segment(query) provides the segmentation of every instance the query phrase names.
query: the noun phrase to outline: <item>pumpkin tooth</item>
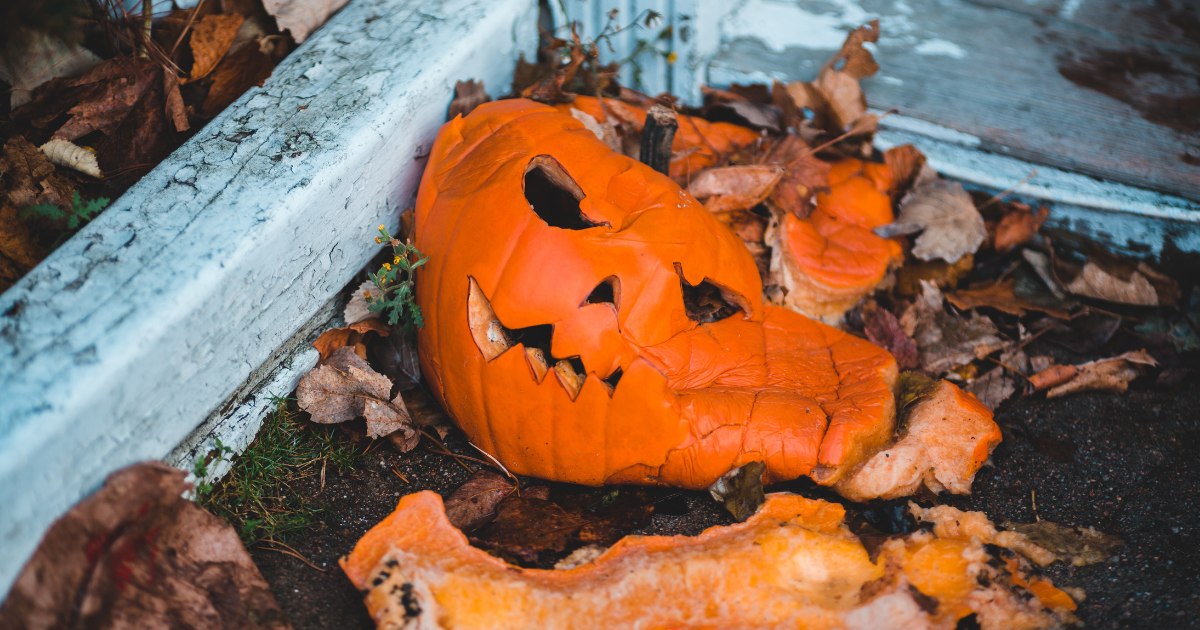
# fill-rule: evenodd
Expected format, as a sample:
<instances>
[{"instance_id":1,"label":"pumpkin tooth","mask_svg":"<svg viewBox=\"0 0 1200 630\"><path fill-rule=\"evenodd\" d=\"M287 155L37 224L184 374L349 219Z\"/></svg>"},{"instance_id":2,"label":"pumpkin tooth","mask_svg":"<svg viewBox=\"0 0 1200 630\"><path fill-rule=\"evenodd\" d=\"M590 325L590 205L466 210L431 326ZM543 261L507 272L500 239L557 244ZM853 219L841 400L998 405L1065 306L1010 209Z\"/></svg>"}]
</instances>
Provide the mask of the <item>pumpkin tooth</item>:
<instances>
[{"instance_id":1,"label":"pumpkin tooth","mask_svg":"<svg viewBox=\"0 0 1200 630\"><path fill-rule=\"evenodd\" d=\"M487 361L491 361L504 352L512 345L508 332L500 322L496 316L489 301L473 277L468 276L469 280L468 313L468 322L470 331L477 346Z\"/></svg>"},{"instance_id":2,"label":"pumpkin tooth","mask_svg":"<svg viewBox=\"0 0 1200 630\"><path fill-rule=\"evenodd\" d=\"M550 368L546 360L544 352L539 348L525 347L526 356L536 382L540 384L546 375Z\"/></svg>"},{"instance_id":3,"label":"pumpkin tooth","mask_svg":"<svg viewBox=\"0 0 1200 630\"><path fill-rule=\"evenodd\" d=\"M575 369L567 359L557 361L554 367L555 375L566 390L572 401L577 398L582 388L585 378L585 376L575 371Z\"/></svg>"}]
</instances>

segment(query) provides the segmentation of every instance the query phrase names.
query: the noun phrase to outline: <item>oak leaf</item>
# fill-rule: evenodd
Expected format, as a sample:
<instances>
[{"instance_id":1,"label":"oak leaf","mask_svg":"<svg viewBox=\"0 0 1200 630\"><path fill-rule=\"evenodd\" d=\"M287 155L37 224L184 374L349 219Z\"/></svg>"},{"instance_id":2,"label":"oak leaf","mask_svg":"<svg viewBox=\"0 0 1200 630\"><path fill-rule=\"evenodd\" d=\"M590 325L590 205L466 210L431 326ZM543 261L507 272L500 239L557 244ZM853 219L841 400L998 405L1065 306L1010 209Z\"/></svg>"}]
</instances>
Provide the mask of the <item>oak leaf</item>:
<instances>
[{"instance_id":1,"label":"oak leaf","mask_svg":"<svg viewBox=\"0 0 1200 630\"><path fill-rule=\"evenodd\" d=\"M792 82L785 87L796 109L808 109L814 112L813 125L838 136L867 114L867 103L859 81L876 73L880 67L863 44L877 42L880 33L878 20L874 20L867 26L859 27L848 35L840 50L823 65L816 80L810 83Z\"/></svg>"},{"instance_id":2,"label":"oak leaf","mask_svg":"<svg viewBox=\"0 0 1200 630\"><path fill-rule=\"evenodd\" d=\"M868 340L875 344L888 350L895 358L899 367L903 369L912 369L920 366L920 356L914 341L908 335L893 313L878 306L874 301L870 300L863 306L862 313L863 328Z\"/></svg>"},{"instance_id":3,"label":"oak leaf","mask_svg":"<svg viewBox=\"0 0 1200 630\"><path fill-rule=\"evenodd\" d=\"M893 195L899 195L908 191L914 184L926 163L926 156L914 146L910 144L906 144L893 147L884 152L884 160L892 176L892 184L891 191Z\"/></svg>"},{"instance_id":4,"label":"oak leaf","mask_svg":"<svg viewBox=\"0 0 1200 630\"><path fill-rule=\"evenodd\" d=\"M466 116L478 106L491 100L486 92L482 81L468 80L470 81L457 81L455 87L455 97L449 107L447 120L451 120L460 115Z\"/></svg>"},{"instance_id":5,"label":"oak leaf","mask_svg":"<svg viewBox=\"0 0 1200 630\"><path fill-rule=\"evenodd\" d=\"M905 311L900 319L901 325L914 340L922 354L922 371L933 376L938 376L1009 346L1012 342L1001 339L993 321L973 311L969 319L946 312L943 306L944 296L935 284L922 280L922 293Z\"/></svg>"},{"instance_id":6,"label":"oak leaf","mask_svg":"<svg viewBox=\"0 0 1200 630\"><path fill-rule=\"evenodd\" d=\"M765 158L763 164L780 165L785 169L783 176L773 189L768 198L771 204L782 211L792 213L798 218L807 218L815 208L813 199L816 192L829 187L830 164L817 158L814 152L798 136L788 135L772 146Z\"/></svg>"},{"instance_id":7,"label":"oak leaf","mask_svg":"<svg viewBox=\"0 0 1200 630\"><path fill-rule=\"evenodd\" d=\"M901 204L901 211L895 222L875 230L880 236L889 237L923 231L914 244L912 254L922 260L932 260L938 257L953 264L966 254L973 254L987 237L987 231L982 217L976 208L970 196L959 183L938 179L915 188L907 194Z\"/></svg>"}]
</instances>

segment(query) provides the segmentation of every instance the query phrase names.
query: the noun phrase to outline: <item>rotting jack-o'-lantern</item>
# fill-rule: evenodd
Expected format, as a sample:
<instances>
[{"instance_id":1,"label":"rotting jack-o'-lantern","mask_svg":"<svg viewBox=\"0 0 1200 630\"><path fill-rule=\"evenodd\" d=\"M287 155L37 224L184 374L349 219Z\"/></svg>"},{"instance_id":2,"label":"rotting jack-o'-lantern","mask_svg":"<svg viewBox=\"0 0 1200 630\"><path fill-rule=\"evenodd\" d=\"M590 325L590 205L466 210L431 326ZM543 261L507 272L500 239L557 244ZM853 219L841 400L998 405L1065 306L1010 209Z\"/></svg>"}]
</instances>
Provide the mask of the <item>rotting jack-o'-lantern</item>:
<instances>
[{"instance_id":1,"label":"rotting jack-o'-lantern","mask_svg":"<svg viewBox=\"0 0 1200 630\"><path fill-rule=\"evenodd\" d=\"M529 100L488 103L442 127L422 180L416 208L415 243L430 259L417 277L417 300L427 318L418 340L422 367L434 393L472 442L518 474L590 485L625 483L703 488L734 467L756 460L765 462L767 482L808 476L830 485L885 446L894 431L896 361L881 348L787 310L763 305L756 265L738 238L668 177L610 149L576 119Z\"/></svg>"}]
</instances>

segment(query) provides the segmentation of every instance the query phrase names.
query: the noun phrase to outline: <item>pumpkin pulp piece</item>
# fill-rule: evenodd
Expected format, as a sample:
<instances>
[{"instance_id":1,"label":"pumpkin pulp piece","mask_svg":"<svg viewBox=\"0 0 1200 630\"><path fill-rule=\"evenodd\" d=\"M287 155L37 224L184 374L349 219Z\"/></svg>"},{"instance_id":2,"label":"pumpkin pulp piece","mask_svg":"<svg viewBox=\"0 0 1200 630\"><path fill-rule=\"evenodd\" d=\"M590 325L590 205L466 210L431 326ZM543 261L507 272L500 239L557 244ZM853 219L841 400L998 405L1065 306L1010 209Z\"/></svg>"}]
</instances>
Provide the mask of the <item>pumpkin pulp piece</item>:
<instances>
[{"instance_id":1,"label":"pumpkin pulp piece","mask_svg":"<svg viewBox=\"0 0 1200 630\"><path fill-rule=\"evenodd\" d=\"M428 491L403 497L395 511L366 534L339 564L354 585L365 592L368 610L380 628L431 627L459 630L499 627L584 628L599 627L784 627L865 629L883 627L911 618L915 627L954 627L956 621L975 611L984 627L1050 627L1060 620L1053 614L1023 603L1000 583L1032 583L1016 563L992 567L981 542L942 540L924 532L885 543L879 559L873 563L861 543L845 528L842 506L789 494L770 494L757 513L744 523L711 528L696 537L625 537L592 562L569 570L520 569L469 545L464 535L447 522L440 496ZM913 589L937 603L918 605ZM975 578L986 571L989 581Z\"/></svg>"},{"instance_id":2,"label":"pumpkin pulp piece","mask_svg":"<svg viewBox=\"0 0 1200 630\"><path fill-rule=\"evenodd\" d=\"M998 425L993 420L993 413L973 396L947 381L941 381L932 397L919 403L911 410L904 434L898 442L877 453L842 479L834 488L842 495L858 502L876 498L890 499L913 494L922 482L935 493L945 490L959 494L969 493L975 474L1002 438Z\"/></svg>"},{"instance_id":3,"label":"pumpkin pulp piece","mask_svg":"<svg viewBox=\"0 0 1200 630\"><path fill-rule=\"evenodd\" d=\"M472 441L518 474L591 485L620 482L704 488L732 467L757 459L766 462L768 479L783 481L819 469L823 483L830 483L884 445L894 422L895 361L882 349L785 310L762 306L759 273L741 241L684 191L661 174L609 149L578 121L546 106L518 99L487 104L446 124L436 141L422 181L416 209L416 244L430 259L417 276L417 300L427 320L418 337L422 366L436 396ZM689 318L683 289L707 283L741 312L706 324ZM496 322L509 349L484 352L474 328L486 332ZM554 326L549 345L537 345L524 330ZM542 190L534 201L530 187L558 186L563 194ZM599 303L590 301L602 284L607 288ZM472 326L472 317L481 317L486 325ZM538 181L531 173L553 171Z\"/></svg>"},{"instance_id":4,"label":"pumpkin pulp piece","mask_svg":"<svg viewBox=\"0 0 1200 630\"><path fill-rule=\"evenodd\" d=\"M893 221L890 197L885 192L890 184L890 174L886 167L870 169L872 176L864 175L864 163L851 157L833 164L830 175L831 191L816 194L817 207L809 217L800 220L789 213L781 217L771 268L784 275L789 292L784 301L785 306L798 312L830 322L838 322L843 313L859 301L882 280L889 266L899 259L902 252L897 242L877 236L870 230Z\"/></svg>"}]
</instances>

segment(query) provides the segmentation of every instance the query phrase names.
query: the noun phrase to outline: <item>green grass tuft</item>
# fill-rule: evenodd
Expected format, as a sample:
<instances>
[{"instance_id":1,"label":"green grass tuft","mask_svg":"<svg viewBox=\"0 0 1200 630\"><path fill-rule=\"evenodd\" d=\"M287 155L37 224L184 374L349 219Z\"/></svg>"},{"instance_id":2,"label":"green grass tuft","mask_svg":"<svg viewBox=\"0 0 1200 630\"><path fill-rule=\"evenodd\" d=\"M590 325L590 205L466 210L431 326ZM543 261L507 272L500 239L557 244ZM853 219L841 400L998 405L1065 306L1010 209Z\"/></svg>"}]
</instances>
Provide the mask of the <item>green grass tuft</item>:
<instances>
[{"instance_id":1,"label":"green grass tuft","mask_svg":"<svg viewBox=\"0 0 1200 630\"><path fill-rule=\"evenodd\" d=\"M319 476L324 465L327 473L352 471L362 458L360 450L334 426L315 425L301 416L294 399L277 399L276 409L269 415L255 439L243 454L235 458L230 473L215 484L197 483L197 504L230 522L238 531L247 547L265 538L285 542L289 537L308 528L327 509L323 504L290 490L291 483L307 477ZM196 463L196 476L201 476L213 462ZM223 458L228 450L219 443L216 458Z\"/></svg>"}]
</instances>

